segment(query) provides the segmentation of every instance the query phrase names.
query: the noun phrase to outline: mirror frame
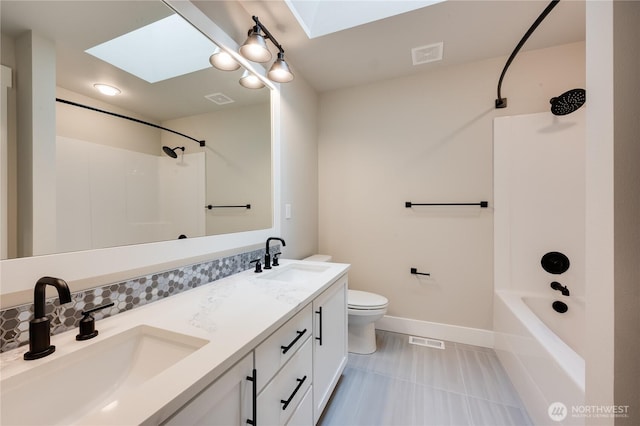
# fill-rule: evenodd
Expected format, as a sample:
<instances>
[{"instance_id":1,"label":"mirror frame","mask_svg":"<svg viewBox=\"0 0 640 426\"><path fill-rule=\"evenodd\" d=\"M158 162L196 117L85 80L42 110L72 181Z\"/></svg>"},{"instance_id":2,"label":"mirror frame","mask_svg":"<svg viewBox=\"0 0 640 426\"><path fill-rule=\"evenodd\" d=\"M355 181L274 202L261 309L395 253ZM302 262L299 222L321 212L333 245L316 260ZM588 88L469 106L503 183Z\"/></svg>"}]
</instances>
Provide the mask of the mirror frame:
<instances>
[{"instance_id":1,"label":"mirror frame","mask_svg":"<svg viewBox=\"0 0 640 426\"><path fill-rule=\"evenodd\" d=\"M0 293L2 297L1 308L32 302L32 290L35 283L41 276L54 276L62 278L71 283L74 292L145 273L193 263L218 257L226 253L239 252L244 247L263 244L268 237L280 235L280 103L279 85L273 83L265 77L265 70L249 62L237 53L238 44L194 4L186 0L161 0L169 7L209 38L228 52L244 67L257 75L271 92L271 186L273 211L271 228L259 230L194 238L66 253L0 260Z\"/></svg>"}]
</instances>

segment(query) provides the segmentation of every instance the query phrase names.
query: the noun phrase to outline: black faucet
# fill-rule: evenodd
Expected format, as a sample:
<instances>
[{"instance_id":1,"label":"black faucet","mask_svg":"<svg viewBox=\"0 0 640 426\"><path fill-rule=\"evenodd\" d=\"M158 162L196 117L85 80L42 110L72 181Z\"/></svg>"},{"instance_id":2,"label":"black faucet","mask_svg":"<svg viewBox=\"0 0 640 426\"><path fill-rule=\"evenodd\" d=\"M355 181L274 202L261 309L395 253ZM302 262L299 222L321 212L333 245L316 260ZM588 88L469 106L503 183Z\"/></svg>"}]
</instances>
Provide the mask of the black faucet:
<instances>
[{"instance_id":1,"label":"black faucet","mask_svg":"<svg viewBox=\"0 0 640 426\"><path fill-rule=\"evenodd\" d=\"M558 282L555 281L550 284L550 285L552 289L559 291L561 291L562 295L567 296L571 295L567 287L562 285Z\"/></svg>"},{"instance_id":2,"label":"black faucet","mask_svg":"<svg viewBox=\"0 0 640 426\"><path fill-rule=\"evenodd\" d=\"M271 257L269 251L269 244L271 240L279 240L282 244L283 248L287 244L285 242L282 238L272 237L271 237L267 239L266 244L266 248L264 265L264 269L271 269Z\"/></svg>"},{"instance_id":3,"label":"black faucet","mask_svg":"<svg viewBox=\"0 0 640 426\"><path fill-rule=\"evenodd\" d=\"M55 351L55 346L50 344L50 320L45 314L45 309L46 285L54 286L57 290L60 304L71 303L71 295L67 283L62 279L51 277L42 277L37 282L34 289L34 319L29 322L29 351L24 354L24 360L32 360L41 358L51 354Z\"/></svg>"}]
</instances>

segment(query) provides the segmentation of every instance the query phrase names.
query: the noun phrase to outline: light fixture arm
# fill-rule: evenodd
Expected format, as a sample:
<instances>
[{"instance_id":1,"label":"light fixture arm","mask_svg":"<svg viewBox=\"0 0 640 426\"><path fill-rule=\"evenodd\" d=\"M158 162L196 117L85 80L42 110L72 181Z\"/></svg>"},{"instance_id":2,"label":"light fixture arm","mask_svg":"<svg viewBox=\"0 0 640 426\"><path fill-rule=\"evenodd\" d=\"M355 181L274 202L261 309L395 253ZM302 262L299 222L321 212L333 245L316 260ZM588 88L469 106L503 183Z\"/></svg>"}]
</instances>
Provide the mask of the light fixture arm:
<instances>
[{"instance_id":1,"label":"light fixture arm","mask_svg":"<svg viewBox=\"0 0 640 426\"><path fill-rule=\"evenodd\" d=\"M255 33L256 29L261 29L264 33L267 39L271 40L271 41L278 49L281 54L284 54L284 50L282 47L275 38L269 31L259 20L257 16L251 16L254 21L256 25L253 30Z\"/></svg>"}]
</instances>

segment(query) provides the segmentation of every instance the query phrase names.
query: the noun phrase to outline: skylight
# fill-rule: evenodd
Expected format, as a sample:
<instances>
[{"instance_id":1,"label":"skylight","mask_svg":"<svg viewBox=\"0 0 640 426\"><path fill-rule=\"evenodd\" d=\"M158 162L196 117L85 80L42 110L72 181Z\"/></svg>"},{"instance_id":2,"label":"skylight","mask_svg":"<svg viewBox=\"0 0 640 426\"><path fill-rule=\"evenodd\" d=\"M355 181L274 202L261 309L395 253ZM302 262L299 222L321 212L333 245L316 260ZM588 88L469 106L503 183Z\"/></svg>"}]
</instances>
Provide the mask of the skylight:
<instances>
[{"instance_id":1,"label":"skylight","mask_svg":"<svg viewBox=\"0 0 640 426\"><path fill-rule=\"evenodd\" d=\"M86 52L150 83L154 83L210 67L209 58L215 47L214 43L208 39L179 16L175 14L86 50Z\"/></svg>"},{"instance_id":2,"label":"skylight","mask_svg":"<svg viewBox=\"0 0 640 426\"><path fill-rule=\"evenodd\" d=\"M378 0L357 0L347 1L325 0L284 0L310 39L368 23L435 4L446 0L410 0L400 1Z\"/></svg>"}]
</instances>

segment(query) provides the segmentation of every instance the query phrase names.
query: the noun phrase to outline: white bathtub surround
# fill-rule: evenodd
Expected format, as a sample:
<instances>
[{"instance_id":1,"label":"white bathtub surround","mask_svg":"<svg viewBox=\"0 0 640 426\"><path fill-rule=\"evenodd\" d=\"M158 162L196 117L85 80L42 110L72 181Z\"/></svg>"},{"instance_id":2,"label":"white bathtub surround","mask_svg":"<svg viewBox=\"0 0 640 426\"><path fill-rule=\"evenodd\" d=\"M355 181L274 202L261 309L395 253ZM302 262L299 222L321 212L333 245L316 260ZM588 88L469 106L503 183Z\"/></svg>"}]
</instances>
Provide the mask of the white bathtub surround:
<instances>
[{"instance_id":1,"label":"white bathtub surround","mask_svg":"<svg viewBox=\"0 0 640 426\"><path fill-rule=\"evenodd\" d=\"M57 218L56 245L51 252L59 253L175 239L181 234L191 237L205 236L205 193L204 182L205 166L204 153L200 152L180 155L177 159L134 151L66 137L58 136L56 140Z\"/></svg>"},{"instance_id":2,"label":"white bathtub surround","mask_svg":"<svg viewBox=\"0 0 640 426\"><path fill-rule=\"evenodd\" d=\"M544 113L498 118L494 119L494 273L495 277L494 316L495 349L535 424L553 423L547 412L551 403L562 402L570 414L558 424L584 424L584 418L571 415L571 408L585 403L585 365L584 358L585 326L584 302L585 290L585 106L570 115L559 117ZM562 274L551 274L543 269L540 262L543 255L552 251L563 252L570 260L570 268ZM565 315L553 311L552 303L557 300L567 303L569 309ZM564 296L549 285L555 280L570 290L570 296Z\"/></svg>"},{"instance_id":3,"label":"white bathtub surround","mask_svg":"<svg viewBox=\"0 0 640 426\"><path fill-rule=\"evenodd\" d=\"M498 292L495 297L494 306L496 322L501 322L500 331L495 331L495 351L528 410L529 414L537 425L550 423L547 410L550 404L561 401L569 410L584 404L585 386L585 359L562 340L534 314L525 303L521 294L505 292ZM584 418L574 418L569 415L561 424L574 425L584 425ZM549 309L553 299L548 299Z\"/></svg>"},{"instance_id":4,"label":"white bathtub surround","mask_svg":"<svg viewBox=\"0 0 640 426\"><path fill-rule=\"evenodd\" d=\"M117 402L106 407L97 407L80 418L57 419L58 424L159 424L185 404L206 386L241 359L263 340L319 295L348 270L350 265L331 263L326 270L304 283L258 279L259 275L249 270L158 302L97 322L96 327L101 333L92 340L80 342L75 340L76 330L52 336L52 344L56 344L56 352L50 356L34 362L27 362L22 359L25 347L0 354L0 371L3 381L29 369L98 343L139 325L145 325L183 334L208 341L203 347L154 377L118 396ZM282 260L283 267L294 262Z\"/></svg>"}]
</instances>

